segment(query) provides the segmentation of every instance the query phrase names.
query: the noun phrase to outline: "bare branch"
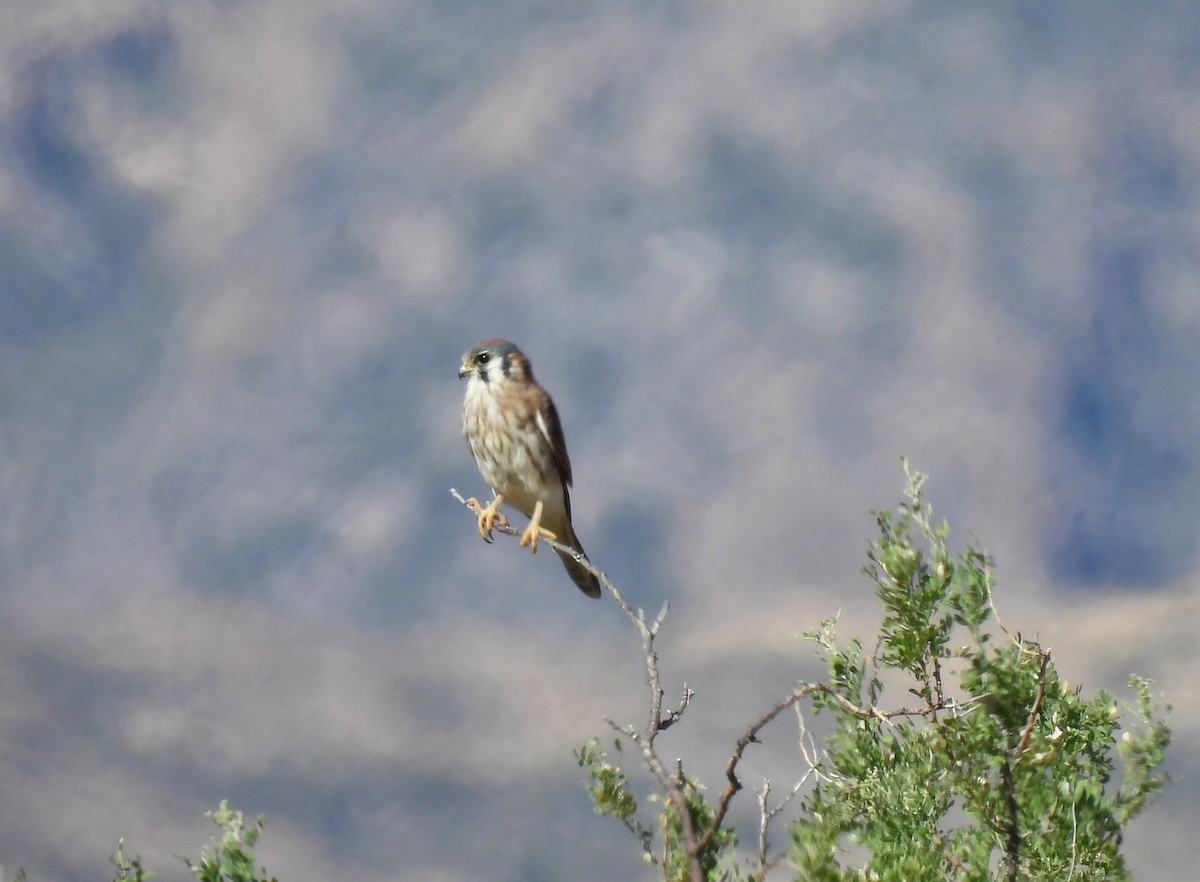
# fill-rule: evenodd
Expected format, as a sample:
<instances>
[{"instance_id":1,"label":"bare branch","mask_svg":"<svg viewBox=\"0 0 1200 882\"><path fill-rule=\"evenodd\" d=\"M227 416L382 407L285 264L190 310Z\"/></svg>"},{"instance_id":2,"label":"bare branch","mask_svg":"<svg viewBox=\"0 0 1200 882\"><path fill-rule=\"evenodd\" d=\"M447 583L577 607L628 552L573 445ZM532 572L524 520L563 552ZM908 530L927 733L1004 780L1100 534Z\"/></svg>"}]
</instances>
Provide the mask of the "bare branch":
<instances>
[{"instance_id":1,"label":"bare branch","mask_svg":"<svg viewBox=\"0 0 1200 882\"><path fill-rule=\"evenodd\" d=\"M935 655L932 662L933 691L928 699L928 709L932 720L937 723L937 709L944 706L944 700L940 659Z\"/></svg>"},{"instance_id":2,"label":"bare branch","mask_svg":"<svg viewBox=\"0 0 1200 882\"><path fill-rule=\"evenodd\" d=\"M778 862L778 859L768 860L769 845L767 836L770 822L785 809L788 804L793 800L815 769L811 768L793 787L787 796L772 808L768 808L770 784L769 780L764 779L762 790L758 794L759 813L758 852L756 865L750 876L755 880L762 880Z\"/></svg>"},{"instance_id":3,"label":"bare branch","mask_svg":"<svg viewBox=\"0 0 1200 882\"><path fill-rule=\"evenodd\" d=\"M1019 809L1010 760L1005 756L1000 771L1008 817L1005 824L1006 839L1005 844L1005 860L1007 864L1009 882L1017 882L1019 877L1021 837L1019 823Z\"/></svg>"},{"instance_id":4,"label":"bare branch","mask_svg":"<svg viewBox=\"0 0 1200 882\"><path fill-rule=\"evenodd\" d=\"M1046 651L1042 654L1038 680L1038 688L1033 705L1029 713L1027 721L1015 750L1016 755L1020 753L1028 746L1031 734L1045 694L1046 676L1047 667L1050 660L1050 652Z\"/></svg>"},{"instance_id":5,"label":"bare branch","mask_svg":"<svg viewBox=\"0 0 1200 882\"><path fill-rule=\"evenodd\" d=\"M576 549L554 540L541 539L555 550L573 557L586 570L596 576L602 586L614 599L641 638L650 701L649 716L644 730L639 733L632 726L621 727L609 721L612 727L640 746L643 763L658 783L679 819L680 836L687 859L690 882L705 882L703 870L699 857L701 850L690 809L687 802L682 770L675 774L668 772L655 747L656 736L679 720L687 708L694 693L685 686L680 704L664 716L662 710L663 692L654 643L669 609L666 602L652 622L648 622L643 611L633 609L615 585ZM519 532L508 525L497 523L494 531L511 536L520 536ZM469 510L468 501L452 488L451 495ZM706 846L711 839L710 835L704 842Z\"/></svg>"},{"instance_id":6,"label":"bare branch","mask_svg":"<svg viewBox=\"0 0 1200 882\"><path fill-rule=\"evenodd\" d=\"M798 732L798 744L802 755L809 769L801 780L807 779L811 774L825 781L831 781L834 779L827 773L822 771L820 767L820 758L825 755L825 751L818 751L815 740L812 735L808 732L801 709L798 703L793 707L797 718Z\"/></svg>"},{"instance_id":7,"label":"bare branch","mask_svg":"<svg viewBox=\"0 0 1200 882\"><path fill-rule=\"evenodd\" d=\"M757 867L765 870L768 847L767 832L772 813L768 810L767 805L770 792L770 783L768 779L764 779L763 786L758 796L760 818L758 836L758 852Z\"/></svg>"},{"instance_id":8,"label":"bare branch","mask_svg":"<svg viewBox=\"0 0 1200 882\"><path fill-rule=\"evenodd\" d=\"M635 612L625 599L616 586L611 583L603 572L598 569L576 549L561 542L542 537L538 544L545 544L557 551L568 555L599 580L602 587L612 595L626 616L640 633L648 627L640 610ZM497 522L493 527L493 531L514 537L520 537L522 533L509 525ZM452 487L449 494L470 511L468 500ZM665 605L655 622L654 629L658 627L667 610Z\"/></svg>"},{"instance_id":9,"label":"bare branch","mask_svg":"<svg viewBox=\"0 0 1200 882\"><path fill-rule=\"evenodd\" d=\"M655 747L656 736L680 720L695 693L685 685L679 705L663 714L663 693L655 641L670 609L666 602L651 622L642 609L634 610L608 578L576 550L555 540L543 539L551 548L569 555L599 580L602 586L614 599L641 638L650 702L647 724L640 733L632 725L620 726L611 720L606 720L612 728L640 746L644 764L658 783L679 818L681 839L688 861L691 882L704 882L699 855L710 846L729 810L733 798L743 787L736 771L748 745L758 742L758 733L781 713L812 694L820 692L833 704L854 715L887 722L896 717L933 716L943 707L940 685L936 692L937 701L928 701L926 708L902 708L891 710L858 706L823 683L812 684L803 682L750 725L739 738L725 768L726 786L717 801L712 822L702 834L696 831L687 802L682 770L673 774L668 772ZM816 761L804 750L810 769L778 808L764 816L760 842L765 842L765 825L798 791L810 774L819 774ZM496 523L494 530L518 538L521 532L508 525ZM469 509L468 501L452 488L453 497ZM766 864L764 855L759 866Z\"/></svg>"},{"instance_id":10,"label":"bare branch","mask_svg":"<svg viewBox=\"0 0 1200 882\"><path fill-rule=\"evenodd\" d=\"M733 798L743 787L736 771L748 745L758 742L757 734L783 711L816 692L824 694L831 703L856 716L876 719L886 722L895 717L935 715L940 708L931 701L925 708L903 708L885 711L873 706L866 708L858 706L825 684L802 683L754 722L739 738L725 768L726 786L717 801L712 823L701 834L696 831L687 801L682 771L674 774L668 772L655 747L655 737L679 720L689 705L694 692L685 686L679 705L663 715L663 695L655 642L670 607L666 602L653 620L648 622L643 610L634 610L614 584L585 557L574 549L554 540L544 539L555 550L572 556L583 567L597 577L601 585L614 599L641 638L650 702L648 721L640 733L632 726L621 727L609 720L611 726L640 747L644 764L658 783L679 818L681 840L687 856L690 882L704 882L699 856L711 844L728 812ZM509 525L497 523L494 530L517 538L521 533ZM464 506L470 508L466 500L453 488L450 493ZM810 760L810 770L816 772L816 764Z\"/></svg>"},{"instance_id":11,"label":"bare branch","mask_svg":"<svg viewBox=\"0 0 1200 882\"><path fill-rule=\"evenodd\" d=\"M757 734L780 713L816 691L824 691L824 685L803 683L759 718L739 737L734 751L726 765L725 774L728 783L718 800L713 819L699 843L701 850L709 845L727 814L732 798L743 786L737 775L737 767L749 743L758 743Z\"/></svg>"}]
</instances>

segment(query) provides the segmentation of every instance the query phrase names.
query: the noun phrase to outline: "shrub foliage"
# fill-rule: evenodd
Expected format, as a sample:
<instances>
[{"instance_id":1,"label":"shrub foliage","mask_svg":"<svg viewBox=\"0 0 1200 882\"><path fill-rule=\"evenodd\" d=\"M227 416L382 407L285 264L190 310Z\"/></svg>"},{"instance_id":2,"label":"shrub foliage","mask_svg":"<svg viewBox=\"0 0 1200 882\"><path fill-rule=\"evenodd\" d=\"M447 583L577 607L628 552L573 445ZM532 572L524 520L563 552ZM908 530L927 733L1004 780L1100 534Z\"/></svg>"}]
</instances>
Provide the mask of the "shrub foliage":
<instances>
[{"instance_id":1,"label":"shrub foliage","mask_svg":"<svg viewBox=\"0 0 1200 882\"><path fill-rule=\"evenodd\" d=\"M1165 782L1158 770L1170 733L1146 679L1131 677L1132 705L1123 709L1132 726L1120 733L1122 710L1107 691L1089 697L1060 678L1049 650L1005 627L995 611L991 564L978 548L951 553L946 523L935 523L922 495L925 477L907 470L907 497L896 513L880 512L865 569L883 609L880 631L870 654L861 640L840 641L832 618L809 634L828 674L822 683L803 682L743 734L730 757L724 790L711 803L680 763L665 777L653 743L657 734L680 719L692 693L668 716L653 708L647 728L619 730L638 744L659 788L648 796L659 806L657 824L640 818L637 797L619 763L595 739L576 754L591 779L589 790L597 812L617 818L636 835L644 856L668 882L761 879L774 869L805 881L974 882L1060 879L1074 882L1127 879L1120 848L1123 829ZM770 803L768 786L761 792L757 855L736 857L737 832L726 823L728 805L742 787L736 770L744 751L783 709L795 706L802 716L797 782L783 802ZM767 830L786 816L790 845L781 855L767 852ZM803 728L803 713L831 716L831 728L820 744ZM652 639L647 649L652 695L660 697ZM691 823L679 822L684 805Z\"/></svg>"}]
</instances>

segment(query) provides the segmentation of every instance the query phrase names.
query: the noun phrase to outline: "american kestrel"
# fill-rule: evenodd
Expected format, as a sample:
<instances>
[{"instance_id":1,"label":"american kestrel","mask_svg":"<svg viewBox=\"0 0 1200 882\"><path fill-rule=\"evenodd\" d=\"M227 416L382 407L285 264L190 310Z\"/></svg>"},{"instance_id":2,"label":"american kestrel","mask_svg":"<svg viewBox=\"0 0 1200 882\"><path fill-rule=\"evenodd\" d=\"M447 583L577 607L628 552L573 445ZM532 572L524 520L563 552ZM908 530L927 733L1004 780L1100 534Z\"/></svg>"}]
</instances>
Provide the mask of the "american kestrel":
<instances>
[{"instance_id":1,"label":"american kestrel","mask_svg":"<svg viewBox=\"0 0 1200 882\"><path fill-rule=\"evenodd\" d=\"M463 408L463 433L484 479L495 495L490 504L483 508L475 498L467 501L478 514L478 531L489 542L494 523L506 523L498 508L504 501L531 519L519 542L535 552L541 535L571 546L583 555L583 550L572 528L569 489L573 476L558 415L550 396L535 382L528 359L513 343L499 339L487 339L475 345L463 355L458 377L468 379ZM557 552L573 582L589 597L600 597L601 589L598 579L569 555Z\"/></svg>"}]
</instances>

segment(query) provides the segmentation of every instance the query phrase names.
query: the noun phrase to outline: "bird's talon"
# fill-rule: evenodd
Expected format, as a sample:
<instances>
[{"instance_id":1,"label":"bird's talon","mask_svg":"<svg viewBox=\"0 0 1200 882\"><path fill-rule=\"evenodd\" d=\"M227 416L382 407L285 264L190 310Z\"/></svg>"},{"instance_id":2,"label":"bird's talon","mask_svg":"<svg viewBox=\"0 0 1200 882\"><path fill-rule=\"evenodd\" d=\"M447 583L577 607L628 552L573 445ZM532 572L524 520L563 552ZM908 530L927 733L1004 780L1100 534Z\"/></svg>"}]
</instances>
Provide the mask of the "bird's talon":
<instances>
[{"instance_id":1,"label":"bird's talon","mask_svg":"<svg viewBox=\"0 0 1200 882\"><path fill-rule=\"evenodd\" d=\"M497 523L503 526L507 526L507 520L503 514L498 511L503 496L496 496L487 507L481 507L477 499L473 497L467 501L468 507L478 515L477 528L482 539L489 543L493 541L492 534L493 528Z\"/></svg>"},{"instance_id":2,"label":"bird's talon","mask_svg":"<svg viewBox=\"0 0 1200 882\"><path fill-rule=\"evenodd\" d=\"M524 547L529 546L531 553L536 553L537 549L537 543L539 538L546 538L552 540L558 540L557 535L553 532L532 523L524 532L521 537L519 543L519 547Z\"/></svg>"}]
</instances>

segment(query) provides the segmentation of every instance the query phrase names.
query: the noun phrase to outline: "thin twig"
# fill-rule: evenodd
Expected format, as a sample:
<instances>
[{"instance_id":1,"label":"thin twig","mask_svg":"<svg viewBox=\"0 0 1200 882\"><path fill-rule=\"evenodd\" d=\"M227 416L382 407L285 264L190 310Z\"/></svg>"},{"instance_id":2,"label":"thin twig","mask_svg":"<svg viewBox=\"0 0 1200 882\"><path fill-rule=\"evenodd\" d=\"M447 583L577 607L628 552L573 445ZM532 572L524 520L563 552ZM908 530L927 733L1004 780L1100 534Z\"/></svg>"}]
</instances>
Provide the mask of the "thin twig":
<instances>
[{"instance_id":1,"label":"thin twig","mask_svg":"<svg viewBox=\"0 0 1200 882\"><path fill-rule=\"evenodd\" d=\"M1078 831L1077 826L1077 802L1072 800L1071 807L1072 830L1071 849L1071 860L1070 869L1067 878L1067 882L1071 882L1075 874L1078 856L1077 847L1078 847L1077 836Z\"/></svg>"},{"instance_id":2,"label":"thin twig","mask_svg":"<svg viewBox=\"0 0 1200 882\"><path fill-rule=\"evenodd\" d=\"M679 705L664 715L662 708L664 693L661 684L655 641L669 609L666 602L653 621L647 621L644 611L633 609L615 585L580 552L555 540L541 539L550 547L569 556L597 578L602 586L614 599L641 638L650 700L650 714L644 730L639 732L632 726L619 726L609 719L610 726L640 746L644 764L664 791L678 818L681 842L687 859L690 882L705 882L699 855L711 844L728 812L733 798L743 787L736 770L747 747L756 742L758 733L784 710L817 691L823 693L831 703L856 716L888 722L895 717L927 716L940 710L931 702L925 709L902 708L884 711L875 707L861 708L824 684L802 683L752 724L738 740L725 768L727 785L718 800L712 822L702 834L697 833L687 800L682 769L676 774L669 773L658 754L655 745L656 736L680 720L695 693L685 685ZM817 765L804 750L810 769L779 808L763 817L764 826L798 791L810 773L819 775ZM521 533L507 524L496 523L494 531L517 538ZM470 510L467 500L452 488L451 495ZM766 868L764 852L759 868ZM765 849L765 828L761 833Z\"/></svg>"},{"instance_id":3,"label":"thin twig","mask_svg":"<svg viewBox=\"0 0 1200 882\"><path fill-rule=\"evenodd\" d=\"M928 702L931 720L935 723L938 722L937 715L937 708L944 707L944 700L940 659L935 654L932 664L932 668L934 691Z\"/></svg>"},{"instance_id":4,"label":"thin twig","mask_svg":"<svg viewBox=\"0 0 1200 882\"><path fill-rule=\"evenodd\" d=\"M772 808L768 808L768 800L770 792L770 781L764 778L762 790L758 794L759 811L758 852L756 866L751 875L753 880L762 880L778 861L768 861L767 854L769 850L768 833L770 823L796 796L815 769L810 769L793 787L787 796Z\"/></svg>"},{"instance_id":5,"label":"thin twig","mask_svg":"<svg viewBox=\"0 0 1200 882\"><path fill-rule=\"evenodd\" d=\"M639 610L635 612L615 585L610 582L605 574L594 566L578 549L554 540L543 537L538 540L538 544L546 544L556 551L563 553L572 558L600 581L602 587L612 595L626 616L640 632L642 627L647 627L644 618ZM519 538L523 533L507 524L496 522L492 531ZM456 489L450 488L450 495L470 511L469 502ZM653 627L655 631L666 613L665 604Z\"/></svg>"},{"instance_id":6,"label":"thin twig","mask_svg":"<svg viewBox=\"0 0 1200 882\"><path fill-rule=\"evenodd\" d=\"M768 779L764 779L762 789L758 796L760 819L758 835L758 867L766 867L766 855L768 848L767 832L771 814L767 807L770 790L770 783Z\"/></svg>"},{"instance_id":7,"label":"thin twig","mask_svg":"<svg viewBox=\"0 0 1200 882\"><path fill-rule=\"evenodd\" d=\"M1021 734L1015 753L1019 754L1028 746L1038 713L1044 698L1046 682L1046 672L1050 657L1050 651L1045 651L1042 656L1038 679L1038 690L1026 724Z\"/></svg>"},{"instance_id":8,"label":"thin twig","mask_svg":"<svg viewBox=\"0 0 1200 882\"><path fill-rule=\"evenodd\" d=\"M658 615L649 623L643 610L634 610L614 584L578 550L555 540L540 539L553 549L569 556L598 579L601 585L614 599L641 638L650 700L650 714L644 730L639 732L631 726L622 728L609 723L640 746L643 763L661 787L678 818L681 843L686 857L690 882L706 882L699 857L702 847L699 843L692 815L687 801L682 771L677 774L668 772L655 747L656 736L676 722L687 708L694 693L685 686L680 704L664 716L662 710L663 692L654 643L668 612L668 605L664 604ZM493 530L507 535L520 536L520 532L505 524L496 523ZM452 487L451 495L467 508L472 508L465 499ZM704 841L706 846L711 836Z\"/></svg>"},{"instance_id":9,"label":"thin twig","mask_svg":"<svg viewBox=\"0 0 1200 882\"><path fill-rule=\"evenodd\" d=\"M737 767L747 747L752 743L758 743L757 734L780 713L816 691L824 691L823 685L803 683L759 718L739 737L734 750L727 763L725 770L727 785L718 800L712 821L700 840L699 845L702 850L709 845L727 814L732 799L743 786L737 775Z\"/></svg>"},{"instance_id":10,"label":"thin twig","mask_svg":"<svg viewBox=\"0 0 1200 882\"><path fill-rule=\"evenodd\" d=\"M815 740L812 735L808 732L800 706L796 704L794 708L796 714L798 727L798 745L811 773L824 780L831 781L832 779L828 774L820 770L820 760L827 752L818 750ZM804 777L808 777L808 771Z\"/></svg>"},{"instance_id":11,"label":"thin twig","mask_svg":"<svg viewBox=\"0 0 1200 882\"><path fill-rule=\"evenodd\" d=\"M1008 865L1008 876L1009 882L1017 882L1019 875L1020 849L1019 808L1017 801L1010 760L1005 755L1001 769L1001 774L1006 805L1009 815L1007 820L1006 855Z\"/></svg>"},{"instance_id":12,"label":"thin twig","mask_svg":"<svg viewBox=\"0 0 1200 882\"><path fill-rule=\"evenodd\" d=\"M758 719L740 736L725 768L726 787L718 799L712 821L702 834L698 833L687 801L682 769L675 774L668 772L655 747L655 737L681 719L695 693L685 685L679 704L664 714L662 689L655 641L670 607L665 603L653 621L647 621L644 611L633 609L615 585L576 549L554 540L542 539L550 547L571 557L598 579L601 585L614 599L641 638L650 700L650 710L645 728L640 732L632 726L620 726L608 719L609 725L640 747L644 764L659 784L679 819L680 838L687 859L690 882L705 882L699 856L711 844L728 812L733 798L743 787L736 771L748 745L758 742L757 734L783 711L796 705L807 696L820 692L833 704L858 717L890 722L893 718L935 715L943 706L939 687L937 703L929 702L926 708L900 708L892 710L858 706L825 684L802 683ZM810 774L820 775L817 764L802 745L810 769L780 806L763 818L764 825L793 798ZM522 534L507 524L496 523L495 532L516 537ZM457 490L451 489L452 496L466 507L471 508Z\"/></svg>"}]
</instances>

